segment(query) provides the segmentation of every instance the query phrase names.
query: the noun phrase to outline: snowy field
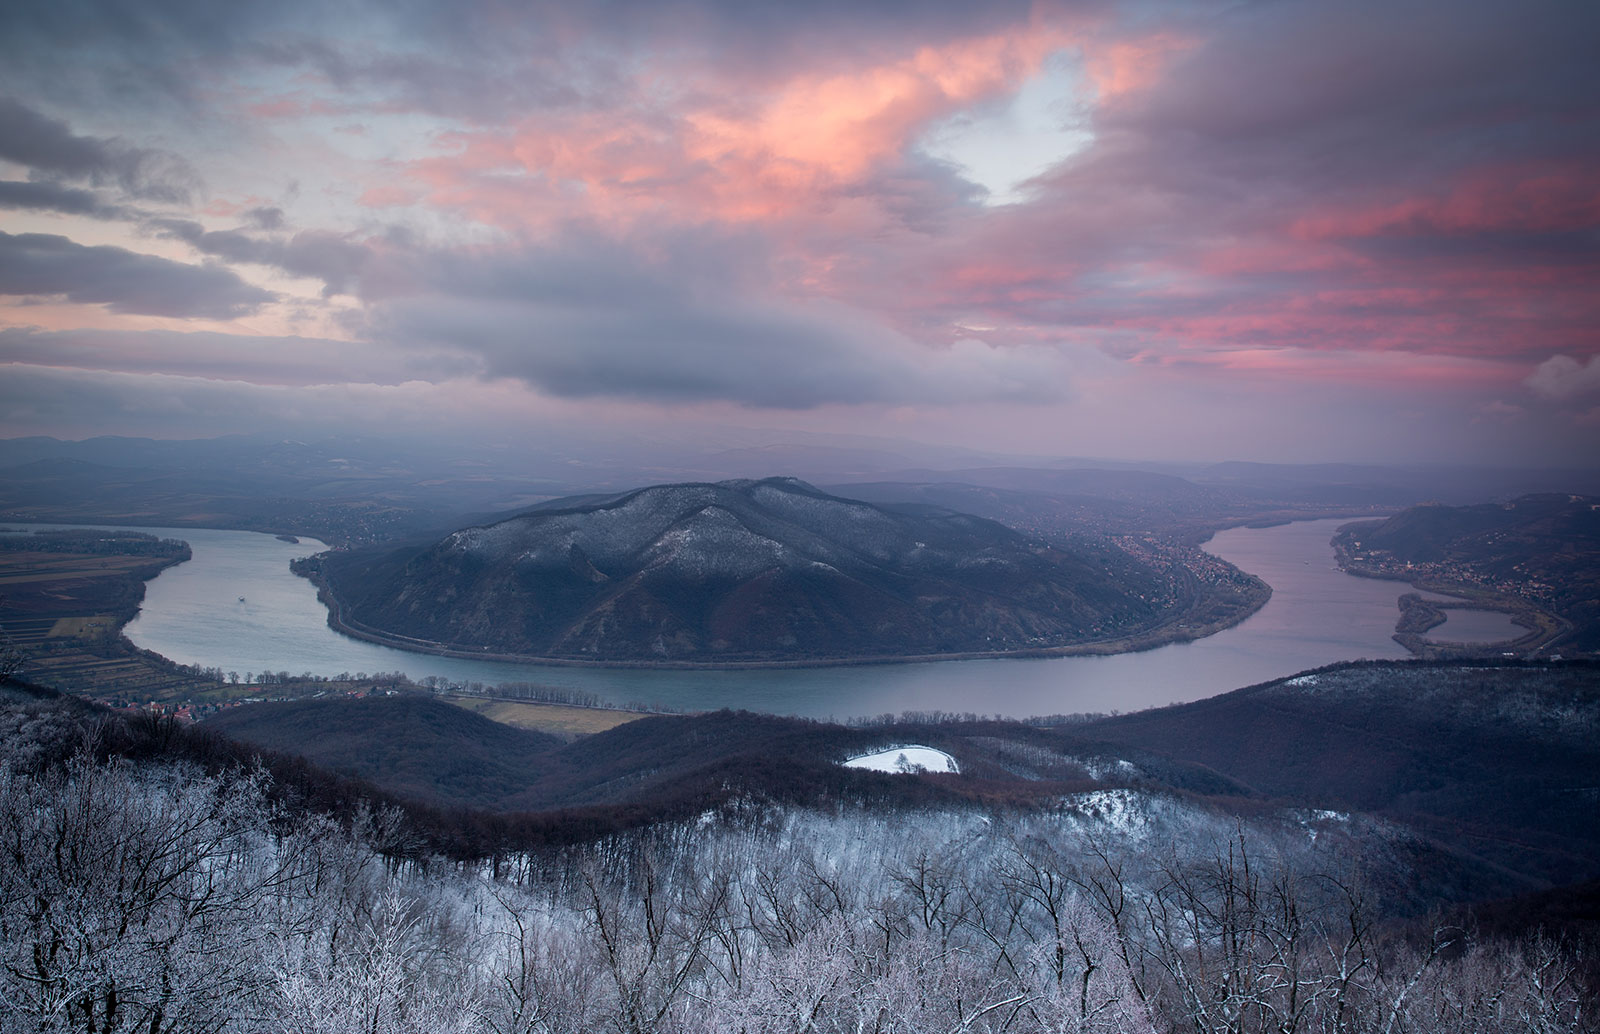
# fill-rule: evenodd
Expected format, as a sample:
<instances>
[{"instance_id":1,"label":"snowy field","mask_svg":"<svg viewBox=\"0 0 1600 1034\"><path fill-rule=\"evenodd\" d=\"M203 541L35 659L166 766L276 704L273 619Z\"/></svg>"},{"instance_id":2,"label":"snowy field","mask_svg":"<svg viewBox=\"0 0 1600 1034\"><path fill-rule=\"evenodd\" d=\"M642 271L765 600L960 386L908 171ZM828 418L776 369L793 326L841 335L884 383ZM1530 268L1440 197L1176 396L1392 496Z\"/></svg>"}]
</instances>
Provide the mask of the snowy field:
<instances>
[{"instance_id":1,"label":"snowy field","mask_svg":"<svg viewBox=\"0 0 1600 1034\"><path fill-rule=\"evenodd\" d=\"M851 758L842 763L847 767L891 773L909 773L921 770L932 772L959 772L959 767L954 757L943 751L923 745L905 745L890 748L876 752Z\"/></svg>"}]
</instances>

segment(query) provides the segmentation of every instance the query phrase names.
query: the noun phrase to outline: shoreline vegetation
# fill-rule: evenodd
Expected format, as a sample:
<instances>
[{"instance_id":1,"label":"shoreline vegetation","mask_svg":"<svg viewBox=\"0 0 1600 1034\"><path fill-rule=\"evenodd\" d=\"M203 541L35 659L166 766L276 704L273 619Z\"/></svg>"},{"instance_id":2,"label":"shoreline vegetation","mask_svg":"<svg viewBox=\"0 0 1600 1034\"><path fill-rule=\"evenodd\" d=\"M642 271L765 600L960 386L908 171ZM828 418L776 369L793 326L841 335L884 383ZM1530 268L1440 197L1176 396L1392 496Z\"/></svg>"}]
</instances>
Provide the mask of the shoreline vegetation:
<instances>
[{"instance_id":1,"label":"shoreline vegetation","mask_svg":"<svg viewBox=\"0 0 1600 1034\"><path fill-rule=\"evenodd\" d=\"M312 556L292 563L290 569L316 586L319 601L327 607L329 628L351 638L418 654L463 659L567 667L649 670L741 670L794 669L1017 658L1024 659L1081 656L1103 656L1152 650L1170 644L1197 640L1237 625L1264 606L1273 594L1270 585L1246 571L1232 598L1191 578L1196 594L1188 606L1177 610L1160 624L1125 636L1085 642L1004 650L953 653L757 659L736 659L724 661L616 660L526 655L500 652L408 637L365 626L345 616L343 607Z\"/></svg>"}]
</instances>

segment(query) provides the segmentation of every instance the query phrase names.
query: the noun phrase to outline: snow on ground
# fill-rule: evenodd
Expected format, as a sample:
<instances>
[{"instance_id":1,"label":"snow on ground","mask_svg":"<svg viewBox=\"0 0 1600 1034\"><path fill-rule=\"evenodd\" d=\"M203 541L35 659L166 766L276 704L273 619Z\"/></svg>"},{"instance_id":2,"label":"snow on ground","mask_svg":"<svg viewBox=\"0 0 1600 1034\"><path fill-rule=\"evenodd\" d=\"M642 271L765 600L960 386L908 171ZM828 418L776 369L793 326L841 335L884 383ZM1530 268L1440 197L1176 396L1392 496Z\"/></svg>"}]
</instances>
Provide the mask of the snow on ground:
<instances>
[{"instance_id":1,"label":"snow on ground","mask_svg":"<svg viewBox=\"0 0 1600 1034\"><path fill-rule=\"evenodd\" d=\"M1348 813L1321 809L1290 811L1291 816L1298 818L1300 824L1307 832L1310 842L1315 843L1320 832L1327 827L1335 825L1349 825L1351 817Z\"/></svg>"},{"instance_id":2,"label":"snow on ground","mask_svg":"<svg viewBox=\"0 0 1600 1034\"><path fill-rule=\"evenodd\" d=\"M1134 789L1111 789L1067 795L1062 802L1069 814L1081 823L1086 820L1121 835L1138 838L1151 830L1153 817L1151 811L1153 802L1150 795Z\"/></svg>"},{"instance_id":3,"label":"snow on ground","mask_svg":"<svg viewBox=\"0 0 1600 1034\"><path fill-rule=\"evenodd\" d=\"M892 747L872 753L850 758L841 763L846 767L891 773L909 773L921 770L932 772L959 772L959 767L954 757L941 750L926 746L913 744Z\"/></svg>"}]
</instances>

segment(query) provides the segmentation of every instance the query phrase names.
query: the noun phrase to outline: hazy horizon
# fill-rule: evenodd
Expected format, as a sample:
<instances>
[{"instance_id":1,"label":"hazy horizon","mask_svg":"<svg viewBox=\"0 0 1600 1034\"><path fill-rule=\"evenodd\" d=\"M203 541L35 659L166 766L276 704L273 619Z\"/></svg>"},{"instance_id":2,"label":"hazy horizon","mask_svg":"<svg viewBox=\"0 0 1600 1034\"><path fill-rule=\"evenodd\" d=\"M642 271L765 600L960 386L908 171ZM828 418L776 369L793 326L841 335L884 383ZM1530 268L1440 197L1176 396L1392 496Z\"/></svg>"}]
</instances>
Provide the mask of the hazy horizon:
<instances>
[{"instance_id":1,"label":"hazy horizon","mask_svg":"<svg viewBox=\"0 0 1600 1034\"><path fill-rule=\"evenodd\" d=\"M547 458L852 440L1006 459L1089 457L1120 463L1335 462L1548 468L1593 466L1600 438L1600 77L1591 53L1600 10L1565 3L1265 4L746 4L494 5L124 5L78 0L10 5L0 16L0 434L193 438L260 432L301 439L348 433L518 444Z\"/></svg>"}]
</instances>

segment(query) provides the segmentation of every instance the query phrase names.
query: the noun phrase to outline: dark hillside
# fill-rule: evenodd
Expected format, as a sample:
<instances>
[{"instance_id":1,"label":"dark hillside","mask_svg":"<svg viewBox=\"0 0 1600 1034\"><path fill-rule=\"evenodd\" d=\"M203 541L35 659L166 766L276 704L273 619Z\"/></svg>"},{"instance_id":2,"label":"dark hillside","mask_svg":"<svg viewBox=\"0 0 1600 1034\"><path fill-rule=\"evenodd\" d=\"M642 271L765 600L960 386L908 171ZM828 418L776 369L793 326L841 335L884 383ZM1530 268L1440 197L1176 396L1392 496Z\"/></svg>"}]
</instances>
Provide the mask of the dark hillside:
<instances>
[{"instance_id":1,"label":"dark hillside","mask_svg":"<svg viewBox=\"0 0 1600 1034\"><path fill-rule=\"evenodd\" d=\"M1354 664L1307 674L1194 703L1101 720L1064 735L1155 753L1203 765L1268 797L1299 800L1318 807L1367 811L1421 825L1452 844L1504 865L1559 881L1600 872L1600 666L1581 664L1511 667L1413 664Z\"/></svg>"},{"instance_id":2,"label":"dark hillside","mask_svg":"<svg viewBox=\"0 0 1600 1034\"><path fill-rule=\"evenodd\" d=\"M28 771L90 743L96 750L138 758L192 759L210 767L248 763L259 748L289 797L349 815L360 799L404 799L419 844L454 858L491 857L719 812L744 799L831 808L865 806L901 814L925 807L1002 809L1047 814L1079 794L1111 800L1167 800L1177 806L1254 818L1337 810L1313 821L1351 830L1378 827L1393 865L1426 879L1390 890L1421 909L1431 900L1475 901L1600 878L1600 736L1600 671L1590 664L1483 666L1376 663L1336 667L1174 708L1056 726L935 715L852 727L742 712L644 718L569 744L499 725L432 699L401 697L253 705L194 728L146 716L126 717L61 698L0 700L0 752ZM842 768L837 762L853 755L915 743L938 747L957 757L962 774L888 775Z\"/></svg>"},{"instance_id":3,"label":"dark hillside","mask_svg":"<svg viewBox=\"0 0 1600 1034\"><path fill-rule=\"evenodd\" d=\"M859 730L819 722L738 711L639 719L571 743L496 723L460 708L422 697L401 696L357 701L332 700L258 704L225 711L205 723L204 729L268 749L298 754L335 771L367 780L402 795L442 805L513 812L579 808L622 808L630 814L677 814L719 805L732 796L748 792L790 801L870 797L899 801L953 800L1001 791L1017 798L1037 796L1071 782L1093 786L1081 767L1066 765L1046 784L1033 779L1024 791L1014 786L1017 777L983 763L954 726L907 726L884 730ZM907 739L949 747L975 759L979 775L956 786L918 780L889 780L839 767L837 760Z\"/></svg>"},{"instance_id":4,"label":"dark hillside","mask_svg":"<svg viewBox=\"0 0 1600 1034\"><path fill-rule=\"evenodd\" d=\"M301 755L334 771L368 780L402 795L430 802L494 808L542 776L541 758L563 742L554 736L496 723L464 709L423 697L399 696L349 700L314 700L244 706L221 712L206 723L206 728L267 749Z\"/></svg>"},{"instance_id":5,"label":"dark hillside","mask_svg":"<svg viewBox=\"0 0 1600 1034\"><path fill-rule=\"evenodd\" d=\"M1106 557L1033 541L997 522L932 506L891 509L828 495L792 478L667 485L530 512L489 526L463 529L424 549L330 554L296 569L321 579L331 596L338 627L405 647L600 661L649 662L783 661L1014 651L1080 643L1140 632L1160 624L1163 600L1173 593L1166 577L1127 556Z\"/></svg>"},{"instance_id":6,"label":"dark hillside","mask_svg":"<svg viewBox=\"0 0 1600 1034\"><path fill-rule=\"evenodd\" d=\"M354 706L334 702L246 707L209 727L281 749L293 750L401 792L448 804L486 806L504 812L582 809L644 823L659 815L693 815L745 793L796 803L871 799L889 806L961 801L1040 805L1077 790L1129 787L1226 802L1229 809L1289 805L1379 815L1415 830L1438 848L1505 875L1508 888L1531 888L1600 877L1600 668L1582 663L1517 667L1380 663L1340 666L1182 706L1049 728L1020 722L915 719L856 727L733 711L642 719L566 744L517 732L433 701L395 698ZM957 757L962 775L902 778L845 770L836 762L853 755L912 742L938 747Z\"/></svg>"}]
</instances>

